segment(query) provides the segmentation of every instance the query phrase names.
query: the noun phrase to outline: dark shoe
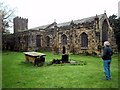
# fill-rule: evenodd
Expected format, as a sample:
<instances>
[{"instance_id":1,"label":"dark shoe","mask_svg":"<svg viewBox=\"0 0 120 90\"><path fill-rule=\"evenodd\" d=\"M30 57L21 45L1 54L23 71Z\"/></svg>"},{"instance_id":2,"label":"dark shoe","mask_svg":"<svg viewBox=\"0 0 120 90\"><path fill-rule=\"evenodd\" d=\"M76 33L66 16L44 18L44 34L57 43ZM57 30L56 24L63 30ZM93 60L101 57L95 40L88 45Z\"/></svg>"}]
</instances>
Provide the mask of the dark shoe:
<instances>
[{"instance_id":1,"label":"dark shoe","mask_svg":"<svg viewBox=\"0 0 120 90\"><path fill-rule=\"evenodd\" d=\"M105 80L111 80L111 78L107 79Z\"/></svg>"}]
</instances>

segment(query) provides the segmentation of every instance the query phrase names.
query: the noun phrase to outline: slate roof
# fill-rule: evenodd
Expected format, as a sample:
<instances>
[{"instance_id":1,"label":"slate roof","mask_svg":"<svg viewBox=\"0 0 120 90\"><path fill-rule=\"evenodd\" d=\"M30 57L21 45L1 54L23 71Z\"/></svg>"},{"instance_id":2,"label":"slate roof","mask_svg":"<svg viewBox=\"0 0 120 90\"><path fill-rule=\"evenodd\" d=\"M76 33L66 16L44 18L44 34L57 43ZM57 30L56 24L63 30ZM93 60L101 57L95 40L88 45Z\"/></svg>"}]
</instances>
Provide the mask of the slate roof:
<instances>
[{"instance_id":1,"label":"slate roof","mask_svg":"<svg viewBox=\"0 0 120 90\"><path fill-rule=\"evenodd\" d=\"M34 28L30 28L31 30L35 30L44 29L50 25L50 24L46 25L40 26Z\"/></svg>"},{"instance_id":2,"label":"slate roof","mask_svg":"<svg viewBox=\"0 0 120 90\"><path fill-rule=\"evenodd\" d=\"M73 20L73 23L76 24L80 23L81 24L82 23L94 21L94 20L96 16L92 16L92 17L85 18L76 20ZM30 28L34 30L45 29L48 27L50 28L54 28L54 24L53 23L51 24L45 25L33 28ZM57 27L65 26L70 25L71 21L67 22L57 24ZM97 15L99 19L99 20L105 15L103 14L99 14L101 15Z\"/></svg>"},{"instance_id":3,"label":"slate roof","mask_svg":"<svg viewBox=\"0 0 120 90\"><path fill-rule=\"evenodd\" d=\"M70 25L71 21L67 22L57 24L58 27Z\"/></svg>"},{"instance_id":4,"label":"slate roof","mask_svg":"<svg viewBox=\"0 0 120 90\"><path fill-rule=\"evenodd\" d=\"M73 21L75 24L88 22L94 21L94 20L96 16L93 16L91 17L78 20L75 20ZM97 15L100 20L104 14L100 14L102 15Z\"/></svg>"},{"instance_id":5,"label":"slate roof","mask_svg":"<svg viewBox=\"0 0 120 90\"><path fill-rule=\"evenodd\" d=\"M73 20L73 23L76 24L80 23L81 24L82 23L94 21L94 20L96 16L92 16L92 17L85 18L76 20ZM71 21L70 22L66 22L58 24L57 25L58 27L63 26L65 26L70 25ZM99 14L101 15L97 15L100 20L102 18L104 14Z\"/></svg>"}]
</instances>

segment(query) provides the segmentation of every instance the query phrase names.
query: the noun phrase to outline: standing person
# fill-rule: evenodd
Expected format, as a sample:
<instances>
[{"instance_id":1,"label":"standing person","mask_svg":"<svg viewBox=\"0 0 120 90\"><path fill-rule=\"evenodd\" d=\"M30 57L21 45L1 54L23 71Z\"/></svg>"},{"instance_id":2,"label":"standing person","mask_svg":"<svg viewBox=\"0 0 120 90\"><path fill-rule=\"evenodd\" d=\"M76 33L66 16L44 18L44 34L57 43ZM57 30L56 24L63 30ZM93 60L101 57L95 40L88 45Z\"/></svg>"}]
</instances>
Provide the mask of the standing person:
<instances>
[{"instance_id":1,"label":"standing person","mask_svg":"<svg viewBox=\"0 0 120 90\"><path fill-rule=\"evenodd\" d=\"M112 50L110 46L110 43L107 41L104 42L104 47L102 55L102 57L104 64L104 70L106 78L106 80L110 80L111 78L110 66L111 62Z\"/></svg>"}]
</instances>

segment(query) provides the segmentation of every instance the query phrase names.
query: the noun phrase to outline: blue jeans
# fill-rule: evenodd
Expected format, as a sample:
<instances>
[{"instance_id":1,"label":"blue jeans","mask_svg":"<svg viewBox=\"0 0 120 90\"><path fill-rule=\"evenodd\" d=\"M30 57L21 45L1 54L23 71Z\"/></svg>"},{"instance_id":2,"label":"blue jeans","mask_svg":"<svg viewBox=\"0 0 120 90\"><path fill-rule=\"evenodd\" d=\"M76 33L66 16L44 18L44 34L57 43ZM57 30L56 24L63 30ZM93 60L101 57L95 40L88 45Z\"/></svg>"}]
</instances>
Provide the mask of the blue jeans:
<instances>
[{"instance_id":1,"label":"blue jeans","mask_svg":"<svg viewBox=\"0 0 120 90\"><path fill-rule=\"evenodd\" d=\"M104 70L106 78L106 80L109 80L111 77L110 70L110 66L111 60L104 60Z\"/></svg>"}]
</instances>

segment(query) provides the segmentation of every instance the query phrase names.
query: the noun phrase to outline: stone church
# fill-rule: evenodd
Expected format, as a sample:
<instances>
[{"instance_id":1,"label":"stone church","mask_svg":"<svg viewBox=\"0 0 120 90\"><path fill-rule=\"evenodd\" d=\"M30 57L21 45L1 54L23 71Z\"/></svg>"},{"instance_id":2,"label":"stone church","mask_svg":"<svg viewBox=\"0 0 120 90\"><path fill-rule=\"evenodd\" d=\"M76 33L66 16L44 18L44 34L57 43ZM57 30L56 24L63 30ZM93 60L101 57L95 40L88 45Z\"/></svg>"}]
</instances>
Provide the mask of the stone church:
<instances>
[{"instance_id":1,"label":"stone church","mask_svg":"<svg viewBox=\"0 0 120 90\"><path fill-rule=\"evenodd\" d=\"M7 35L3 35L3 49L7 49L19 51L32 51L32 50L36 51L43 50L52 51L55 53L72 53L77 54L82 53L97 54L101 53L102 47L103 49L103 42L107 40L110 42L112 47L115 52L116 50L116 46L115 42L114 33L109 23L109 21L106 13L98 15L78 20L74 20L67 22L62 23L58 23L54 22L50 24L29 29L28 28L28 19L19 17L14 18L14 34Z\"/></svg>"}]
</instances>

